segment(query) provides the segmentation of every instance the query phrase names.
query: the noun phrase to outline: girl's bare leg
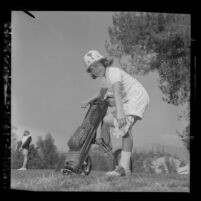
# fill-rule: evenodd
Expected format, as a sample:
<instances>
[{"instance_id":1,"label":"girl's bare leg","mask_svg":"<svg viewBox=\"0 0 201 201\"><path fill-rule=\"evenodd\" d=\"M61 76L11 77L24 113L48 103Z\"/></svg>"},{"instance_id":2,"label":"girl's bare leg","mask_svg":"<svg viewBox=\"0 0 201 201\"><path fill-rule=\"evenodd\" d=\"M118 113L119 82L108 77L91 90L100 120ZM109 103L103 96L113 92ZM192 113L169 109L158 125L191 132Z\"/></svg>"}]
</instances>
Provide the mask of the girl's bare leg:
<instances>
[{"instance_id":1,"label":"girl's bare leg","mask_svg":"<svg viewBox=\"0 0 201 201\"><path fill-rule=\"evenodd\" d=\"M108 125L110 127L114 127L114 118L113 114L109 113L111 114L108 114L104 117L103 122L104 123Z\"/></svg>"},{"instance_id":2,"label":"girl's bare leg","mask_svg":"<svg viewBox=\"0 0 201 201\"><path fill-rule=\"evenodd\" d=\"M119 163L125 170L129 172L130 170L130 160L133 147L133 143L132 128L138 119L137 117L133 117L135 118L134 121L133 125L132 125L127 134L122 137L122 147L121 158ZM106 116L105 115L104 122L107 124L112 127L114 127L114 120L115 112L112 114L110 114Z\"/></svg>"},{"instance_id":3,"label":"girl's bare leg","mask_svg":"<svg viewBox=\"0 0 201 201\"><path fill-rule=\"evenodd\" d=\"M131 130L131 128L129 132L128 130L128 133L122 137L122 150L128 152L132 152L133 146L133 139Z\"/></svg>"},{"instance_id":4,"label":"girl's bare leg","mask_svg":"<svg viewBox=\"0 0 201 201\"><path fill-rule=\"evenodd\" d=\"M28 150L27 149L23 149L23 153L24 159L22 168L26 168L28 159Z\"/></svg>"},{"instance_id":5,"label":"girl's bare leg","mask_svg":"<svg viewBox=\"0 0 201 201\"><path fill-rule=\"evenodd\" d=\"M134 116L134 121L133 125L132 125L127 133L127 134L122 137L122 150L128 152L132 152L133 146L133 140L132 129L135 124L139 118L136 116Z\"/></svg>"},{"instance_id":6,"label":"girl's bare leg","mask_svg":"<svg viewBox=\"0 0 201 201\"><path fill-rule=\"evenodd\" d=\"M138 117L133 117L135 118L134 121L133 125L132 125L127 133L122 138L122 150L120 162L119 161L120 166L124 167L124 169L128 172L130 172L131 152L132 154L133 144L133 140L132 129L134 125L138 119Z\"/></svg>"},{"instance_id":7,"label":"girl's bare leg","mask_svg":"<svg viewBox=\"0 0 201 201\"><path fill-rule=\"evenodd\" d=\"M103 122L102 126L101 127L101 132L100 134L101 138L105 141L104 142L107 146L111 146L110 130L110 126L107 124Z\"/></svg>"},{"instance_id":8,"label":"girl's bare leg","mask_svg":"<svg viewBox=\"0 0 201 201\"><path fill-rule=\"evenodd\" d=\"M132 129L132 128L138 119L139 118L135 116L134 118L135 118L134 122L132 126L128 132L127 134L122 137L122 149L123 151L132 152L133 144ZM116 111L115 111L111 114L109 114L105 116L103 122L104 120L104 124L108 125L110 127L114 127L114 119L116 115Z\"/></svg>"}]
</instances>

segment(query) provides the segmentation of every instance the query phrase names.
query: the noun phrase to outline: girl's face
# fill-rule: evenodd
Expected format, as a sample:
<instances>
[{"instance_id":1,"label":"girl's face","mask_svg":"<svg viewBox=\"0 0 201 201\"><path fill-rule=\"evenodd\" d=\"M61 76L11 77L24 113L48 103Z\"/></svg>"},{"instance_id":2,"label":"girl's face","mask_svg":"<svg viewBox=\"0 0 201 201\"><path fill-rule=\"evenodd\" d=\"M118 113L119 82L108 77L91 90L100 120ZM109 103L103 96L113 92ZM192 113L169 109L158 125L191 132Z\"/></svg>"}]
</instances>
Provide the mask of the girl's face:
<instances>
[{"instance_id":1,"label":"girl's face","mask_svg":"<svg viewBox=\"0 0 201 201\"><path fill-rule=\"evenodd\" d=\"M101 62L97 62L94 64L92 64L88 71L88 72L97 77L104 77L105 75L105 70L106 70L104 66L103 66Z\"/></svg>"},{"instance_id":2,"label":"girl's face","mask_svg":"<svg viewBox=\"0 0 201 201\"><path fill-rule=\"evenodd\" d=\"M23 135L25 136L29 135L29 133L25 131Z\"/></svg>"}]
</instances>

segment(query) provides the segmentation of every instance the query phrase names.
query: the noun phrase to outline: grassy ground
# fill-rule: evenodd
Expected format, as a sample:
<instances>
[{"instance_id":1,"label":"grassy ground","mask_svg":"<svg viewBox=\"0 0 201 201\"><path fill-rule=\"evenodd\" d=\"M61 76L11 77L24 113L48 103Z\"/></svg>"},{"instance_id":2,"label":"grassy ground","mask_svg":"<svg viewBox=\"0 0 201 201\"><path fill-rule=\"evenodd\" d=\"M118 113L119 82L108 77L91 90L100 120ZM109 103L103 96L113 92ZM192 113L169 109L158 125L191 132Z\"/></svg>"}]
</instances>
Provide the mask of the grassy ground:
<instances>
[{"instance_id":1,"label":"grassy ground","mask_svg":"<svg viewBox=\"0 0 201 201\"><path fill-rule=\"evenodd\" d=\"M105 176L105 172L97 171L92 171L89 176L73 175L64 176L60 173L56 172L53 170L31 170L23 171L11 170L11 189L19 189L37 191L115 191L147 192L189 192L190 181L189 180L189 175L165 174L140 174L134 173L129 177L112 178Z\"/></svg>"}]
</instances>

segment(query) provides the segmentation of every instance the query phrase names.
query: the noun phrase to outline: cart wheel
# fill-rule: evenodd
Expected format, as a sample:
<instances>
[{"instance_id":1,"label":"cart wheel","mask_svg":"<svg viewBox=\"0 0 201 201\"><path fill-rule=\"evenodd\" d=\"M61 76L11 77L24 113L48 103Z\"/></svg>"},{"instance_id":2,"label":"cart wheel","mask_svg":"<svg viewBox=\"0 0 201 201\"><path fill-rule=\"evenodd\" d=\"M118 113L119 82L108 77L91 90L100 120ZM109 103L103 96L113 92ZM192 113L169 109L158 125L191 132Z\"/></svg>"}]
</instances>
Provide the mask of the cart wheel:
<instances>
[{"instance_id":1,"label":"cart wheel","mask_svg":"<svg viewBox=\"0 0 201 201\"><path fill-rule=\"evenodd\" d=\"M120 160L121 156L121 153L122 149L118 149L113 153L114 159L114 163L113 164L114 168L119 165ZM132 171L132 159L130 162L130 168Z\"/></svg>"},{"instance_id":2,"label":"cart wheel","mask_svg":"<svg viewBox=\"0 0 201 201\"><path fill-rule=\"evenodd\" d=\"M81 175L87 175L91 172L92 166L92 164L90 156L87 156L87 157L83 164L81 169L82 169Z\"/></svg>"}]
</instances>

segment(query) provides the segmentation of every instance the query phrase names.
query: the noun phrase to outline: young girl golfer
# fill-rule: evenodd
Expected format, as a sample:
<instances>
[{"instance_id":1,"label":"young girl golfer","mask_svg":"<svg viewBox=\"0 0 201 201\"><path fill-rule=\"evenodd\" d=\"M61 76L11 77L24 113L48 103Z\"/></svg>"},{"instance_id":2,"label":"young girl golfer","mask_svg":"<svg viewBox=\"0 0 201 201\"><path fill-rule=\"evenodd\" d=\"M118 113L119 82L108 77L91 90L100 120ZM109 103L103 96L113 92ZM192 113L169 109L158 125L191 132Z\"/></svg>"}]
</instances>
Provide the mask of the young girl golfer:
<instances>
[{"instance_id":1,"label":"young girl golfer","mask_svg":"<svg viewBox=\"0 0 201 201\"><path fill-rule=\"evenodd\" d=\"M21 150L24 157L23 164L21 168L17 170L27 170L28 155L29 149L30 144L32 140L32 138L29 131L25 130L22 137L22 141L21 145L19 149L20 152Z\"/></svg>"},{"instance_id":2,"label":"young girl golfer","mask_svg":"<svg viewBox=\"0 0 201 201\"><path fill-rule=\"evenodd\" d=\"M133 146L132 127L135 125L136 121L142 119L145 112L149 104L149 97L147 92L143 86L134 78L120 68L113 65L113 60L103 56L96 50L91 50L85 54L84 58L84 62L88 73L90 73L93 79L100 77L105 77L111 88L114 98L115 105L115 109L112 113L108 114L104 117L103 121L106 126L114 128L114 134L118 137L122 137L122 149L121 158L118 166L112 171L106 173L106 175L111 176L120 176L129 175L131 172L130 168L130 164L131 154Z\"/></svg>"}]
</instances>

